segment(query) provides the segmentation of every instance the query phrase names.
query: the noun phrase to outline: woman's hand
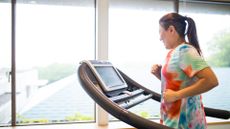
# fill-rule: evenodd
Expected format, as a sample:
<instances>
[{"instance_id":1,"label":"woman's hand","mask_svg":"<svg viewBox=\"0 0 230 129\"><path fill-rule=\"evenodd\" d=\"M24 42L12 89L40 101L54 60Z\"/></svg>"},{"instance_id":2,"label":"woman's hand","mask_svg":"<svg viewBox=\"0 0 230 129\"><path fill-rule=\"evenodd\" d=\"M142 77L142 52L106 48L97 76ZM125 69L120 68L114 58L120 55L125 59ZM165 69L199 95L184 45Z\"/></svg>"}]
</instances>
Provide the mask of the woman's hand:
<instances>
[{"instance_id":1,"label":"woman's hand","mask_svg":"<svg viewBox=\"0 0 230 129\"><path fill-rule=\"evenodd\" d=\"M163 97L164 101L169 103L177 101L179 98L180 100L178 93L177 92L170 89L166 89L164 93L163 91Z\"/></svg>"},{"instance_id":2,"label":"woman's hand","mask_svg":"<svg viewBox=\"0 0 230 129\"><path fill-rule=\"evenodd\" d=\"M161 79L161 70L162 66L159 64L154 64L151 68L151 73L156 76L160 81Z\"/></svg>"}]
</instances>

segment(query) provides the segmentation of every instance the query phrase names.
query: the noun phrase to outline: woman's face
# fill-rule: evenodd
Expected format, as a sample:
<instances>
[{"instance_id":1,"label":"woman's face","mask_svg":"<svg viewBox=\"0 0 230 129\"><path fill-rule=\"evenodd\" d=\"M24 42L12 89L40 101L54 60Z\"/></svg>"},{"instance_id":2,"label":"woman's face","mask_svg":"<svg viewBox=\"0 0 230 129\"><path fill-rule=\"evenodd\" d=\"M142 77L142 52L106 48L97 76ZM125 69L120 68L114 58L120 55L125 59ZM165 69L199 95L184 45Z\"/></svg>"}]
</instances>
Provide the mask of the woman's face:
<instances>
[{"instance_id":1,"label":"woman's face","mask_svg":"<svg viewBox=\"0 0 230 129\"><path fill-rule=\"evenodd\" d=\"M172 26L170 26L166 31L160 24L159 28L160 42L161 40L164 44L166 48L167 49L171 49L175 47L174 42L174 40L175 36L173 39L173 33Z\"/></svg>"}]
</instances>

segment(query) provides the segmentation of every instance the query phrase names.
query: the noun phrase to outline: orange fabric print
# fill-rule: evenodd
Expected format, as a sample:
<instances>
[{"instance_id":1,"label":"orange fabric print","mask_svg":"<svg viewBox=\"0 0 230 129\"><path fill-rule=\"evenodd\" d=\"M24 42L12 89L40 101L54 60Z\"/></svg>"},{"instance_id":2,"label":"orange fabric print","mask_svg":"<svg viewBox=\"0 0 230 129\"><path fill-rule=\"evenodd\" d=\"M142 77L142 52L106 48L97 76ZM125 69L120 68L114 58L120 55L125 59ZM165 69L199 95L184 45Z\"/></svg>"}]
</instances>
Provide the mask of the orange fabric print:
<instances>
[{"instance_id":1,"label":"orange fabric print","mask_svg":"<svg viewBox=\"0 0 230 129\"><path fill-rule=\"evenodd\" d=\"M194 74L192 73L193 71L192 66L190 65L184 69L184 71L186 74L187 75L190 77Z\"/></svg>"},{"instance_id":2,"label":"orange fabric print","mask_svg":"<svg viewBox=\"0 0 230 129\"><path fill-rule=\"evenodd\" d=\"M165 82L166 86L165 84L165 89L170 89L176 91L177 91L180 89L181 83L184 81L174 79L178 77L178 74L177 73L173 73L167 72L168 63L170 58L170 56L172 52L171 50L167 56L166 60L166 64L163 68L162 73L164 75L166 83ZM178 116L180 112L181 100L179 100L175 102L169 104L168 102L167 106L168 105L166 109L165 108L166 113L167 111L168 117L172 118Z\"/></svg>"}]
</instances>

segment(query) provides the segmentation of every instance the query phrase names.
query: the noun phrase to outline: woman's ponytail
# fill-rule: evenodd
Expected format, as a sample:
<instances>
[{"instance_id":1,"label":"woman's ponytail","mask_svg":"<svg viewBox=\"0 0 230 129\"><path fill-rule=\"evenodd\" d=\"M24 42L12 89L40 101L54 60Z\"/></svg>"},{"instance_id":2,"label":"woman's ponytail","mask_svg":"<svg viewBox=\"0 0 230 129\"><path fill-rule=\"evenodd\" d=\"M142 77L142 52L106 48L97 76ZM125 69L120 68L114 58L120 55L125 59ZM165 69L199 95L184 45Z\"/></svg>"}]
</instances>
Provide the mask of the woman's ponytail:
<instances>
[{"instance_id":1,"label":"woman's ponytail","mask_svg":"<svg viewBox=\"0 0 230 129\"><path fill-rule=\"evenodd\" d=\"M202 54L199 44L197 35L196 26L194 20L192 18L188 17L185 16L185 21L187 21L187 32L184 34L187 34L188 42L195 47L199 54L202 55Z\"/></svg>"}]
</instances>

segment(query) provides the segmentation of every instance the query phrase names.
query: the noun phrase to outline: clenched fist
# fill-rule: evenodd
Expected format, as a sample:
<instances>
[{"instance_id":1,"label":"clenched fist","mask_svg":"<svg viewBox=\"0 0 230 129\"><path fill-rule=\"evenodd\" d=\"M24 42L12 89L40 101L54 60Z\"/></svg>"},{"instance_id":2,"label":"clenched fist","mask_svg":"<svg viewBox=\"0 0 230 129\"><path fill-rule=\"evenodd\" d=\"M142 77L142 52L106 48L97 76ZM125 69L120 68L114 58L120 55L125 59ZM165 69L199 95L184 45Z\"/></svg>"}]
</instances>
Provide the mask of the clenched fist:
<instances>
[{"instance_id":1,"label":"clenched fist","mask_svg":"<svg viewBox=\"0 0 230 129\"><path fill-rule=\"evenodd\" d=\"M161 70L162 66L159 64L156 64L152 65L151 69L151 73L156 76L160 81L161 77Z\"/></svg>"}]
</instances>

